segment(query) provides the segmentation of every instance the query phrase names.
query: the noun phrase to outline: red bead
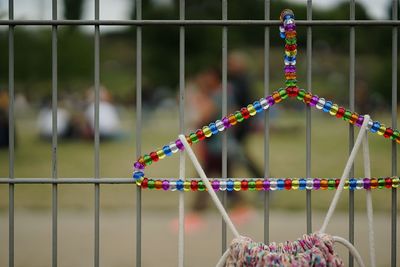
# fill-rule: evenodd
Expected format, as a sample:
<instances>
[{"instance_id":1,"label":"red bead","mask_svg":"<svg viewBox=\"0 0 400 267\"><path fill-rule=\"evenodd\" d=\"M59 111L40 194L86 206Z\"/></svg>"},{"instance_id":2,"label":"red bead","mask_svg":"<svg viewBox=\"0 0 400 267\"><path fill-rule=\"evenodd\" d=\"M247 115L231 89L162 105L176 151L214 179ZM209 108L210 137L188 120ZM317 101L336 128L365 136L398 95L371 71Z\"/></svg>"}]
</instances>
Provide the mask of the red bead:
<instances>
[{"instance_id":1,"label":"red bead","mask_svg":"<svg viewBox=\"0 0 400 267\"><path fill-rule=\"evenodd\" d=\"M198 181L194 180L192 180L190 186L192 191L197 191L198 189Z\"/></svg>"},{"instance_id":2,"label":"red bead","mask_svg":"<svg viewBox=\"0 0 400 267\"><path fill-rule=\"evenodd\" d=\"M156 152L151 152L150 155L151 159L155 162L156 162L160 159L159 158Z\"/></svg>"},{"instance_id":3,"label":"red bead","mask_svg":"<svg viewBox=\"0 0 400 267\"><path fill-rule=\"evenodd\" d=\"M287 87L286 90L289 97L295 97L297 96L299 92L299 88L296 86L292 87L294 86L289 86L291 87Z\"/></svg>"},{"instance_id":4,"label":"red bead","mask_svg":"<svg viewBox=\"0 0 400 267\"><path fill-rule=\"evenodd\" d=\"M248 190L248 181L246 180L242 180L241 183L241 189L244 191Z\"/></svg>"},{"instance_id":5,"label":"red bead","mask_svg":"<svg viewBox=\"0 0 400 267\"><path fill-rule=\"evenodd\" d=\"M393 134L393 129L392 129L388 127L387 129L386 127L386 130L384 134L385 139L386 138L390 138Z\"/></svg>"},{"instance_id":6,"label":"red bead","mask_svg":"<svg viewBox=\"0 0 400 267\"><path fill-rule=\"evenodd\" d=\"M292 182L291 179L285 179L284 184L284 186L286 190L290 190L292 186Z\"/></svg>"},{"instance_id":7,"label":"red bead","mask_svg":"<svg viewBox=\"0 0 400 267\"><path fill-rule=\"evenodd\" d=\"M335 188L337 189L339 185L340 181L340 179L335 179Z\"/></svg>"},{"instance_id":8,"label":"red bead","mask_svg":"<svg viewBox=\"0 0 400 267\"><path fill-rule=\"evenodd\" d=\"M390 178L386 178L385 181L385 187L387 188L391 188L392 186L392 179Z\"/></svg>"},{"instance_id":9,"label":"red bead","mask_svg":"<svg viewBox=\"0 0 400 267\"><path fill-rule=\"evenodd\" d=\"M247 108L243 107L242 109L241 107L241 113L244 119L248 119L250 117L249 110L248 112Z\"/></svg>"},{"instance_id":10,"label":"red bead","mask_svg":"<svg viewBox=\"0 0 400 267\"><path fill-rule=\"evenodd\" d=\"M292 51L296 50L297 49L297 45L295 44L291 44L293 45L286 44L285 46L285 50Z\"/></svg>"},{"instance_id":11,"label":"red bead","mask_svg":"<svg viewBox=\"0 0 400 267\"><path fill-rule=\"evenodd\" d=\"M205 139L205 135L203 131L200 129L199 128L196 132L196 134L199 140L204 140Z\"/></svg>"},{"instance_id":12,"label":"red bead","mask_svg":"<svg viewBox=\"0 0 400 267\"><path fill-rule=\"evenodd\" d=\"M336 114L337 119L338 118L342 118L343 117L346 110L344 109L346 108L340 107L339 108Z\"/></svg>"},{"instance_id":13,"label":"red bead","mask_svg":"<svg viewBox=\"0 0 400 267\"><path fill-rule=\"evenodd\" d=\"M141 187L144 189L148 188L148 178L144 178L142 182L141 183Z\"/></svg>"}]
</instances>

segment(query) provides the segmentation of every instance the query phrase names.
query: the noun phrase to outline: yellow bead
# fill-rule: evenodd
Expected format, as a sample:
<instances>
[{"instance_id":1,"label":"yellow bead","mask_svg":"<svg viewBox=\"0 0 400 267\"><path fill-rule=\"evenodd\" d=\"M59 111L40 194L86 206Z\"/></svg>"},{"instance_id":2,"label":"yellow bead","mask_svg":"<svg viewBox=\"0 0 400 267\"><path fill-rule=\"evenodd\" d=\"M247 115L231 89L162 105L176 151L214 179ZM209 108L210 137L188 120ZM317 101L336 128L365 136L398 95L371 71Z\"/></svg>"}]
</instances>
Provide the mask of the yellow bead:
<instances>
[{"instance_id":1,"label":"yellow bead","mask_svg":"<svg viewBox=\"0 0 400 267\"><path fill-rule=\"evenodd\" d=\"M202 129L204 134L207 138L211 136L212 134L211 130L208 126L204 126Z\"/></svg>"},{"instance_id":2,"label":"yellow bead","mask_svg":"<svg viewBox=\"0 0 400 267\"><path fill-rule=\"evenodd\" d=\"M379 136L380 135L384 135L384 134L386 130L386 126L383 124L381 124L381 125L377 132Z\"/></svg>"},{"instance_id":3,"label":"yellow bead","mask_svg":"<svg viewBox=\"0 0 400 267\"><path fill-rule=\"evenodd\" d=\"M399 186L399 178L398 177L394 177L393 179L392 177L392 188L398 188Z\"/></svg>"},{"instance_id":4,"label":"yellow bead","mask_svg":"<svg viewBox=\"0 0 400 267\"><path fill-rule=\"evenodd\" d=\"M344 185L344 189L348 189L349 187L349 181L350 180L346 179Z\"/></svg>"},{"instance_id":5,"label":"yellow bead","mask_svg":"<svg viewBox=\"0 0 400 267\"><path fill-rule=\"evenodd\" d=\"M140 177L142 178L136 180L136 184L137 186L141 186L142 183L144 179L144 177Z\"/></svg>"},{"instance_id":6,"label":"yellow bead","mask_svg":"<svg viewBox=\"0 0 400 267\"><path fill-rule=\"evenodd\" d=\"M247 107L247 109L252 117L253 116L256 114L256 111L253 105L251 104L250 103Z\"/></svg>"},{"instance_id":7,"label":"yellow bead","mask_svg":"<svg viewBox=\"0 0 400 267\"><path fill-rule=\"evenodd\" d=\"M234 181L234 190L236 191L240 191L241 189L241 182L239 181Z\"/></svg>"},{"instance_id":8,"label":"yellow bead","mask_svg":"<svg viewBox=\"0 0 400 267\"><path fill-rule=\"evenodd\" d=\"M291 185L293 190L297 190L299 187L299 180L297 178L293 178L295 179L292 179L292 184Z\"/></svg>"},{"instance_id":9,"label":"yellow bead","mask_svg":"<svg viewBox=\"0 0 400 267\"><path fill-rule=\"evenodd\" d=\"M329 112L331 114L329 115L335 116L337 114L338 110L338 108L339 108L337 104L333 104Z\"/></svg>"},{"instance_id":10,"label":"yellow bead","mask_svg":"<svg viewBox=\"0 0 400 267\"><path fill-rule=\"evenodd\" d=\"M160 158L158 159L162 159L165 158L166 155L165 154L163 150L161 149L156 152L158 157Z\"/></svg>"},{"instance_id":11,"label":"yellow bead","mask_svg":"<svg viewBox=\"0 0 400 267\"><path fill-rule=\"evenodd\" d=\"M190 189L190 182L188 181L184 181L183 185L184 189L185 193L186 192L190 191L191 187Z\"/></svg>"}]
</instances>

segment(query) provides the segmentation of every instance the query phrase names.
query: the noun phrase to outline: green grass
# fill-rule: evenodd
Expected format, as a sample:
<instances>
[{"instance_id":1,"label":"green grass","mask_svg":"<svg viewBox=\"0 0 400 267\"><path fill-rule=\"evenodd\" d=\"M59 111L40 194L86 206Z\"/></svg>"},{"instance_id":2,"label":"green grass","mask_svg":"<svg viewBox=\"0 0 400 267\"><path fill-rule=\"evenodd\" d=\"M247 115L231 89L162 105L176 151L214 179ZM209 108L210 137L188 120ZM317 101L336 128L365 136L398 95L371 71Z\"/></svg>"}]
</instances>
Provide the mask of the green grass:
<instances>
[{"instance_id":1,"label":"green grass","mask_svg":"<svg viewBox=\"0 0 400 267\"><path fill-rule=\"evenodd\" d=\"M270 151L270 174L275 177L305 177L305 124L304 111L280 110L278 119L272 120ZM348 124L316 111L312 115L312 157L311 172L314 177L340 177L348 154ZM38 139L35 127L35 115L33 111L30 116L17 118L17 145L15 153L15 177L51 177L51 144ZM129 110L125 110L122 114L125 137L118 141L101 143L100 154L100 169L101 177L130 177L131 166L135 159L135 115ZM92 141L60 141L58 149L58 177L94 177L94 145ZM177 111L163 112L156 112L144 120L142 135L142 153L148 152L161 146L176 138L178 125ZM51 185L16 185L16 208L47 209L51 204ZM61 208L84 209L93 208L93 185L59 185L59 202ZM101 192L101 200L102 208L115 209L135 206L135 185L103 185ZM391 143L378 135L370 135L370 146L373 176L391 176ZM305 205L305 193L300 191L271 192L271 204L273 208L303 209ZM160 209L176 209L177 194L173 193L144 191L143 195L145 208ZM176 177L178 173L178 157L175 156L148 168L147 174L151 177ZM262 169L263 163L263 132L255 132L243 145L257 165ZM390 210L391 190L374 190L375 209L380 210ZM313 208L326 209L333 192L319 191L313 193ZM0 177L8 177L8 150L0 150ZM0 211L6 211L8 204L8 185L0 185ZM263 206L261 194L251 192L242 193L252 205ZM236 165L230 177L244 177L250 174L241 166ZM356 191L356 207L364 209L365 191ZM359 155L355 168L355 176L360 177L363 173L361 158ZM186 160L187 172L189 177L197 176L188 160ZM387 123L391 122L389 114L380 114L376 119ZM340 204L341 209L347 208L346 192ZM193 193L188 193L188 202L193 201Z\"/></svg>"}]
</instances>

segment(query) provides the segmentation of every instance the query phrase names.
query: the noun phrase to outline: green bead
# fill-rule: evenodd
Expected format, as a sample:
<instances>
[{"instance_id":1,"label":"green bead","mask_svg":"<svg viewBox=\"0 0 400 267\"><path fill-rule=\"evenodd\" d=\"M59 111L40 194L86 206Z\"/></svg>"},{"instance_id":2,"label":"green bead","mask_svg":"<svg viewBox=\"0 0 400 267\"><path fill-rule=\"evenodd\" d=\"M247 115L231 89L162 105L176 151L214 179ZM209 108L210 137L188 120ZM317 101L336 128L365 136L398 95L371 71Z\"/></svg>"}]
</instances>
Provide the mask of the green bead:
<instances>
[{"instance_id":1,"label":"green bead","mask_svg":"<svg viewBox=\"0 0 400 267\"><path fill-rule=\"evenodd\" d=\"M150 156L146 154L146 155L143 156L145 164L147 165L151 165L152 163L152 158Z\"/></svg>"},{"instance_id":2,"label":"green bead","mask_svg":"<svg viewBox=\"0 0 400 267\"><path fill-rule=\"evenodd\" d=\"M385 180L386 179L380 178L378 180L378 188L381 189L385 187Z\"/></svg>"},{"instance_id":3,"label":"green bead","mask_svg":"<svg viewBox=\"0 0 400 267\"><path fill-rule=\"evenodd\" d=\"M290 44L295 44L297 40L296 38L286 38L285 40L286 44L292 45Z\"/></svg>"},{"instance_id":4,"label":"green bead","mask_svg":"<svg viewBox=\"0 0 400 267\"><path fill-rule=\"evenodd\" d=\"M197 135L195 133L191 133L189 136L189 137L192 142L193 143L197 143L199 141Z\"/></svg>"},{"instance_id":5,"label":"green bead","mask_svg":"<svg viewBox=\"0 0 400 267\"><path fill-rule=\"evenodd\" d=\"M331 190L335 189L335 180L333 179L329 179L328 182L328 189Z\"/></svg>"},{"instance_id":6,"label":"green bead","mask_svg":"<svg viewBox=\"0 0 400 267\"><path fill-rule=\"evenodd\" d=\"M288 96L287 91L286 90L282 88L283 89L281 89L278 91L282 99L286 99Z\"/></svg>"},{"instance_id":7,"label":"green bead","mask_svg":"<svg viewBox=\"0 0 400 267\"><path fill-rule=\"evenodd\" d=\"M303 100L306 93L304 89L300 89L298 95L297 94L297 99L301 101Z\"/></svg>"},{"instance_id":8,"label":"green bead","mask_svg":"<svg viewBox=\"0 0 400 267\"><path fill-rule=\"evenodd\" d=\"M254 180L250 180L248 184L249 190L250 191L255 191L256 189L256 184Z\"/></svg>"},{"instance_id":9,"label":"green bead","mask_svg":"<svg viewBox=\"0 0 400 267\"><path fill-rule=\"evenodd\" d=\"M343 118L345 121L349 121L351 117L352 114L351 111L346 110L344 114Z\"/></svg>"},{"instance_id":10,"label":"green bead","mask_svg":"<svg viewBox=\"0 0 400 267\"><path fill-rule=\"evenodd\" d=\"M236 111L234 115L235 115L235 117L238 122L242 122L244 119L242 114L240 113L242 112Z\"/></svg>"},{"instance_id":11,"label":"green bead","mask_svg":"<svg viewBox=\"0 0 400 267\"><path fill-rule=\"evenodd\" d=\"M148 188L150 189L154 189L155 187L155 181L151 179L148 181Z\"/></svg>"},{"instance_id":12,"label":"green bead","mask_svg":"<svg viewBox=\"0 0 400 267\"><path fill-rule=\"evenodd\" d=\"M398 130L396 130L392 133L394 134L390 137L390 139L395 140L399 137L399 133L400 134Z\"/></svg>"},{"instance_id":13,"label":"green bead","mask_svg":"<svg viewBox=\"0 0 400 267\"><path fill-rule=\"evenodd\" d=\"M289 79L291 80L286 80L285 84L287 87L296 86L297 80L295 79Z\"/></svg>"},{"instance_id":14,"label":"green bead","mask_svg":"<svg viewBox=\"0 0 400 267\"><path fill-rule=\"evenodd\" d=\"M198 191L205 191L205 186L203 181L198 181Z\"/></svg>"}]
</instances>

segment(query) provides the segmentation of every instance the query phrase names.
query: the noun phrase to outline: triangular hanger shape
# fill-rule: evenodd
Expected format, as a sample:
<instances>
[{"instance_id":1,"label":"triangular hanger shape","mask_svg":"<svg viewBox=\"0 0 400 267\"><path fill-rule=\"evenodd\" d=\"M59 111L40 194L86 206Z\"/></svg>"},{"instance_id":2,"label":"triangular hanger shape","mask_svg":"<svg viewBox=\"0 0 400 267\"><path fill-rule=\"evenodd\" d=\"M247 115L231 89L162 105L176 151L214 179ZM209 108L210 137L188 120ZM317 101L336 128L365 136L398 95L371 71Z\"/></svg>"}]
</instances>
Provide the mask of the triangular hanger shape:
<instances>
[{"instance_id":1,"label":"triangular hanger shape","mask_svg":"<svg viewBox=\"0 0 400 267\"><path fill-rule=\"evenodd\" d=\"M280 30L281 37L285 39L285 45L284 68L286 81L285 82L286 88L282 88L263 98L221 119L211 123L186 136L186 140L191 145L217 134L253 116L266 110L288 98L294 98L308 105L338 118L341 118L349 123L359 127L363 124L364 116L344 108L333 102L317 96L308 91L301 89L297 86L296 65L297 46L296 29L293 12L290 10L284 10L280 16L282 23ZM178 139L162 148L140 157L134 164L133 169L134 169L133 176L138 186L141 186L142 181L145 179L144 172L145 167L177 152L184 149L184 144ZM400 131L386 126L378 121L374 121L370 120L367 127L371 133L375 133L400 144Z\"/></svg>"}]
</instances>

